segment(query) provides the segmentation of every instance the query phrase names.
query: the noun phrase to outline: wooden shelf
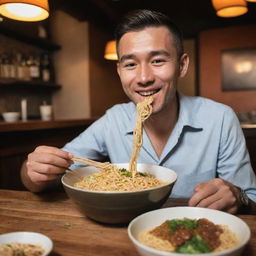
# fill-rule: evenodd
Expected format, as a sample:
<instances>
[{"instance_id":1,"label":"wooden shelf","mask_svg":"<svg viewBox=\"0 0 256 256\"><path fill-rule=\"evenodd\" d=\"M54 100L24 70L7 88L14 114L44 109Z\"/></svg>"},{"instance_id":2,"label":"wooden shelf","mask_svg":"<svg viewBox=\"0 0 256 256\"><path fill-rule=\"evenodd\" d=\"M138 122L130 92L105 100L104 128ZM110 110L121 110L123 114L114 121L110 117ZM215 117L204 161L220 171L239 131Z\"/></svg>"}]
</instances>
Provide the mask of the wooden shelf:
<instances>
[{"instance_id":1,"label":"wooden shelf","mask_svg":"<svg viewBox=\"0 0 256 256\"><path fill-rule=\"evenodd\" d=\"M0 121L0 133L3 132L22 132L26 131L26 132L34 130L41 130L56 129L74 127L86 127L93 123L93 122L97 120L97 118L88 118L86 119L71 119L53 120L49 121L35 120L22 121L12 122L8 122Z\"/></svg>"},{"instance_id":2,"label":"wooden shelf","mask_svg":"<svg viewBox=\"0 0 256 256\"><path fill-rule=\"evenodd\" d=\"M23 89L36 90L40 89L41 90L57 90L61 88L61 85L56 84L51 82L35 81L27 81L12 79L0 79L0 89L11 89L9 88L15 89Z\"/></svg>"},{"instance_id":3,"label":"wooden shelf","mask_svg":"<svg viewBox=\"0 0 256 256\"><path fill-rule=\"evenodd\" d=\"M55 51L61 49L61 46L58 45L54 43L47 39L39 38L41 37L36 37L24 34L22 32L14 30L7 28L4 26L0 25L1 34L2 34L9 37L26 43L31 45L36 46L42 49L49 51Z\"/></svg>"}]
</instances>

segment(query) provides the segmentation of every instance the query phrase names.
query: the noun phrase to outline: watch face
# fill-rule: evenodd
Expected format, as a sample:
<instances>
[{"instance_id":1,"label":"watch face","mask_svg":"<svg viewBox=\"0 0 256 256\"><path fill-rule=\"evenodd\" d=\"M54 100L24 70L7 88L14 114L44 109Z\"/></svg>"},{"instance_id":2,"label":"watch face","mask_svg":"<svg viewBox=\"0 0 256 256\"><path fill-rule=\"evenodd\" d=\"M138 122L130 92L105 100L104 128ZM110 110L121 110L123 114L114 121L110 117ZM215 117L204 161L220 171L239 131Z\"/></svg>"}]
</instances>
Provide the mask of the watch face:
<instances>
[{"instance_id":1,"label":"watch face","mask_svg":"<svg viewBox=\"0 0 256 256\"><path fill-rule=\"evenodd\" d=\"M240 195L240 201L242 205L248 206L249 204L249 199L246 193L241 188Z\"/></svg>"}]
</instances>

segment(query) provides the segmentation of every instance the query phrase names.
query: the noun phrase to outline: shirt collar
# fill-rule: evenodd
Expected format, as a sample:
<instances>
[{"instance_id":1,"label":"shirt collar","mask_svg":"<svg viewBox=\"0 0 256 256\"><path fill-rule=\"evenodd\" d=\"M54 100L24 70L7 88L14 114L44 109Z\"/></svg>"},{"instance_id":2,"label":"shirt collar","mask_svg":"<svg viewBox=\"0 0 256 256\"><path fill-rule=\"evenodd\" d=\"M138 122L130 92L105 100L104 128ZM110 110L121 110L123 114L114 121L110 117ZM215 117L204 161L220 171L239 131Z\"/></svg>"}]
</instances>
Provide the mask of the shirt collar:
<instances>
[{"instance_id":1,"label":"shirt collar","mask_svg":"<svg viewBox=\"0 0 256 256\"><path fill-rule=\"evenodd\" d=\"M180 93L178 93L179 107L179 115L178 119L177 124L178 125L183 127L188 126L197 130L197 129L201 129L203 128L201 123L199 120L198 121L196 116L197 116L198 109L200 106L194 101L190 99L194 98L192 97L185 96Z\"/></svg>"}]
</instances>

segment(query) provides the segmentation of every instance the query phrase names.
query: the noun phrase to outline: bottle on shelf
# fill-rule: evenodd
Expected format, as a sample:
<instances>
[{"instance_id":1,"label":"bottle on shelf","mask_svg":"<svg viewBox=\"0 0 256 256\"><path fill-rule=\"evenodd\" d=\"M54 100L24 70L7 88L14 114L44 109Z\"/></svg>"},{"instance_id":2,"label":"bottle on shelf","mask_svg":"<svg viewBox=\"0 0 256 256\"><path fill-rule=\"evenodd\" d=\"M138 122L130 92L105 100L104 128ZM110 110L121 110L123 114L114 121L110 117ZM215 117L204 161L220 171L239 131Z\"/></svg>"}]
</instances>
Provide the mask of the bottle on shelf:
<instances>
[{"instance_id":1,"label":"bottle on shelf","mask_svg":"<svg viewBox=\"0 0 256 256\"><path fill-rule=\"evenodd\" d=\"M16 77L16 65L14 56L15 56L14 54L10 54L9 56L9 60L10 70L9 78L11 78L15 79Z\"/></svg>"},{"instance_id":2,"label":"bottle on shelf","mask_svg":"<svg viewBox=\"0 0 256 256\"><path fill-rule=\"evenodd\" d=\"M11 62L8 54L7 53L3 53L1 59L1 77L4 78L11 78Z\"/></svg>"},{"instance_id":3,"label":"bottle on shelf","mask_svg":"<svg viewBox=\"0 0 256 256\"><path fill-rule=\"evenodd\" d=\"M44 25L40 24L38 26L38 34L39 38L41 38L46 39L47 37L47 31Z\"/></svg>"},{"instance_id":4,"label":"bottle on shelf","mask_svg":"<svg viewBox=\"0 0 256 256\"><path fill-rule=\"evenodd\" d=\"M50 62L49 55L47 53L43 53L45 54L42 54L41 59L41 77L42 81L47 82L49 82L51 79Z\"/></svg>"},{"instance_id":5,"label":"bottle on shelf","mask_svg":"<svg viewBox=\"0 0 256 256\"><path fill-rule=\"evenodd\" d=\"M21 98L21 117L22 121L27 121L27 99L23 98L22 100Z\"/></svg>"},{"instance_id":6,"label":"bottle on shelf","mask_svg":"<svg viewBox=\"0 0 256 256\"><path fill-rule=\"evenodd\" d=\"M24 73L24 69L22 63L23 59L22 59L23 57L21 53L19 52L17 53L16 54L16 63L17 77L15 77L19 80L24 80L25 75Z\"/></svg>"},{"instance_id":7,"label":"bottle on shelf","mask_svg":"<svg viewBox=\"0 0 256 256\"><path fill-rule=\"evenodd\" d=\"M30 79L33 80L39 80L40 78L40 74L39 61L37 61L35 57L32 55L30 55L27 61L27 63L29 70Z\"/></svg>"},{"instance_id":8,"label":"bottle on shelf","mask_svg":"<svg viewBox=\"0 0 256 256\"><path fill-rule=\"evenodd\" d=\"M23 74L23 80L28 81L30 80L30 72L29 67L27 63L27 60L25 56L22 56L21 67L22 65L23 72L22 70Z\"/></svg>"},{"instance_id":9,"label":"bottle on shelf","mask_svg":"<svg viewBox=\"0 0 256 256\"><path fill-rule=\"evenodd\" d=\"M3 78L3 64L4 66L3 61L3 56L1 53L0 58L0 78Z\"/></svg>"}]
</instances>

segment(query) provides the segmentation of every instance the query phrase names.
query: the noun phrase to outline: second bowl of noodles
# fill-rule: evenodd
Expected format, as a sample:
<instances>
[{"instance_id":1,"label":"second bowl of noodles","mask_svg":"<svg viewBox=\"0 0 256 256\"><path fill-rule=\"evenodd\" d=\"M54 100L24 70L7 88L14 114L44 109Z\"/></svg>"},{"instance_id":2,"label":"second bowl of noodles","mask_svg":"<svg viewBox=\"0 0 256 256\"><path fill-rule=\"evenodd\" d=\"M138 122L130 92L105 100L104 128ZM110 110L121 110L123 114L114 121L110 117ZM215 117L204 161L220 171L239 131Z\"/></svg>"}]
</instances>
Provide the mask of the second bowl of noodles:
<instances>
[{"instance_id":1,"label":"second bowl of noodles","mask_svg":"<svg viewBox=\"0 0 256 256\"><path fill-rule=\"evenodd\" d=\"M78 176L71 173L66 173L62 178L62 183L67 194L77 205L82 212L88 217L99 222L113 224L122 224L127 223L140 214L151 210L159 208L163 205L170 195L174 184L177 178L177 174L172 170L161 166L146 164L137 164L138 179L134 180L131 175L127 170L129 166L128 162L120 164L116 164L120 173L122 178L110 177L115 175L110 175L102 174L97 168L90 166L77 169L72 171L79 175L86 178L82 181ZM88 187L88 182L95 180L96 178L95 187ZM99 176L105 175L105 177L96 177ZM95 173L97 174L95 178Z\"/></svg>"}]
</instances>

